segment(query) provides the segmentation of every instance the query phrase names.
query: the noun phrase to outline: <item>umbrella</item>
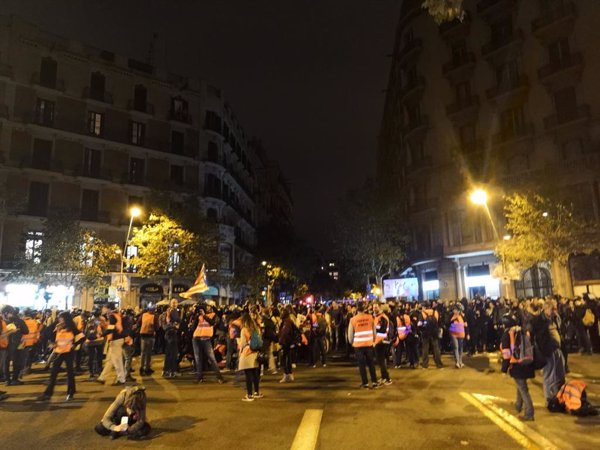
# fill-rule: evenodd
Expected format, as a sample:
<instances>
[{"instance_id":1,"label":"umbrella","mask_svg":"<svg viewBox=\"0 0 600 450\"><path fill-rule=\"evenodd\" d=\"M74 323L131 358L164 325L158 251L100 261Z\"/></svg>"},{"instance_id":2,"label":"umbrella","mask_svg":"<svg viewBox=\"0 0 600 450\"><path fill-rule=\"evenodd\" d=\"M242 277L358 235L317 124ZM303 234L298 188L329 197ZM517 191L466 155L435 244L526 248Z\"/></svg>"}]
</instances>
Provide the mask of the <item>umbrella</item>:
<instances>
[{"instance_id":1,"label":"umbrella","mask_svg":"<svg viewBox=\"0 0 600 450\"><path fill-rule=\"evenodd\" d=\"M192 306L197 304L197 301L191 299L187 299L185 300L180 302L179 305L182 306Z\"/></svg>"}]
</instances>

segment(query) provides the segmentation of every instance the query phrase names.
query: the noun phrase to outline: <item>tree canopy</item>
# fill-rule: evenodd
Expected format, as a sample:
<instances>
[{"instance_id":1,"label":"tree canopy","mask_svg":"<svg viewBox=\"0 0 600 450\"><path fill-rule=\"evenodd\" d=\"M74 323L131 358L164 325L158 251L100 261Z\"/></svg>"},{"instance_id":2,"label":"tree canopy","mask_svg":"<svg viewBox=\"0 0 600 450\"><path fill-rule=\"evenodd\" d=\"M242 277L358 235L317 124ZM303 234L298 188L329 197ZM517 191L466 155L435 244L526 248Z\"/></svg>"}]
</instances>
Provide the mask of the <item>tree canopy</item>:
<instances>
[{"instance_id":1,"label":"tree canopy","mask_svg":"<svg viewBox=\"0 0 600 450\"><path fill-rule=\"evenodd\" d=\"M457 19L462 20L464 15L463 4L463 0L423 0L422 7L428 11L435 21L435 22L439 24Z\"/></svg>"},{"instance_id":2,"label":"tree canopy","mask_svg":"<svg viewBox=\"0 0 600 450\"><path fill-rule=\"evenodd\" d=\"M512 264L522 270L528 268L537 263L545 261L566 264L572 254L587 253L600 248L598 224L584 219L576 215L571 207L536 194L513 194L506 197L504 210L506 221L505 227L509 234L510 238L499 243L495 252L508 263Z\"/></svg>"}]
</instances>

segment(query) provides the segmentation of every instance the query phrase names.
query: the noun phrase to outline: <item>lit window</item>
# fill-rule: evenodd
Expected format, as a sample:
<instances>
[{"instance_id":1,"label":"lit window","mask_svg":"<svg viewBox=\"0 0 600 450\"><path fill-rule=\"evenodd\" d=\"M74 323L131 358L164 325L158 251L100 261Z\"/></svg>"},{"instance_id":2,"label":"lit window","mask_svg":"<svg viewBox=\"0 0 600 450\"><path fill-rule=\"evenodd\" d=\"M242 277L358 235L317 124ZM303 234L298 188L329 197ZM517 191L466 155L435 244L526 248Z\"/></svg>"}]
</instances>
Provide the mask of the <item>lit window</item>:
<instances>
[{"instance_id":1,"label":"lit window","mask_svg":"<svg viewBox=\"0 0 600 450\"><path fill-rule=\"evenodd\" d=\"M39 264L41 261L41 257L43 237L43 233L38 231L31 231L27 233L27 238L25 244L25 258L34 262L32 263Z\"/></svg>"},{"instance_id":2,"label":"lit window","mask_svg":"<svg viewBox=\"0 0 600 450\"><path fill-rule=\"evenodd\" d=\"M90 110L88 118L88 129L89 133L96 136L100 136L102 134L103 122L103 114L91 111Z\"/></svg>"},{"instance_id":3,"label":"lit window","mask_svg":"<svg viewBox=\"0 0 600 450\"><path fill-rule=\"evenodd\" d=\"M138 122L131 122L131 143L135 145L143 145L144 141L145 129L145 124Z\"/></svg>"}]
</instances>

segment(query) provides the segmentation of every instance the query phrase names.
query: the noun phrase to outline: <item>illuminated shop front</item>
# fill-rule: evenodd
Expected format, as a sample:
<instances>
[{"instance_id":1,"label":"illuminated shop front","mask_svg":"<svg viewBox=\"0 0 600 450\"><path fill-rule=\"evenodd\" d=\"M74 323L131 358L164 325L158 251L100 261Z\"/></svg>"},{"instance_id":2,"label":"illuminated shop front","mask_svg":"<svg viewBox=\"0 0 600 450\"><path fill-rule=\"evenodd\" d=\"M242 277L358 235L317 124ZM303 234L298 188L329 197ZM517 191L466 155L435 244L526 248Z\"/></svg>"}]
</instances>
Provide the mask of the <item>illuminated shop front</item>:
<instances>
[{"instance_id":1,"label":"illuminated shop front","mask_svg":"<svg viewBox=\"0 0 600 450\"><path fill-rule=\"evenodd\" d=\"M9 283L4 286L4 290L0 292L0 304L6 304L20 308L32 308L38 310L49 308L69 309L73 306L74 288L61 285L42 287L38 284L26 283Z\"/></svg>"}]
</instances>

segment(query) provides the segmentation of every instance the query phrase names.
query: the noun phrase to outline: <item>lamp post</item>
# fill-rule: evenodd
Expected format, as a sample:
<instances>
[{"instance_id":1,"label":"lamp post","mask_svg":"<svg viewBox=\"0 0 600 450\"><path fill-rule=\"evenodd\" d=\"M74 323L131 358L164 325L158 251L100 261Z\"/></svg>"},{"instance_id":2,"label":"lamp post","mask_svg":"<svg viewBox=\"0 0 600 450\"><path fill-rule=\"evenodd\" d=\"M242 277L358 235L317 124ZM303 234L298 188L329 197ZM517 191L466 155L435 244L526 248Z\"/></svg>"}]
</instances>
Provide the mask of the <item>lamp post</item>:
<instances>
[{"instance_id":1,"label":"lamp post","mask_svg":"<svg viewBox=\"0 0 600 450\"><path fill-rule=\"evenodd\" d=\"M487 191L481 188L476 188L469 193L469 199L472 204L479 206L483 206L488 217L494 233L496 243L500 243L501 240L488 206L488 195ZM503 291L502 293L504 297L508 297L508 288L506 278L506 264L504 255L501 255L502 275L502 283ZM502 239L506 241L511 239L511 235L504 235Z\"/></svg>"},{"instance_id":2,"label":"lamp post","mask_svg":"<svg viewBox=\"0 0 600 450\"><path fill-rule=\"evenodd\" d=\"M121 253L120 278L120 287L124 286L123 285L124 278L124 266L125 258L130 259L127 251L133 222L134 218L140 216L142 212L140 208L136 207L132 207L129 211L130 215L130 219L129 223L128 230L123 250Z\"/></svg>"}]
</instances>

